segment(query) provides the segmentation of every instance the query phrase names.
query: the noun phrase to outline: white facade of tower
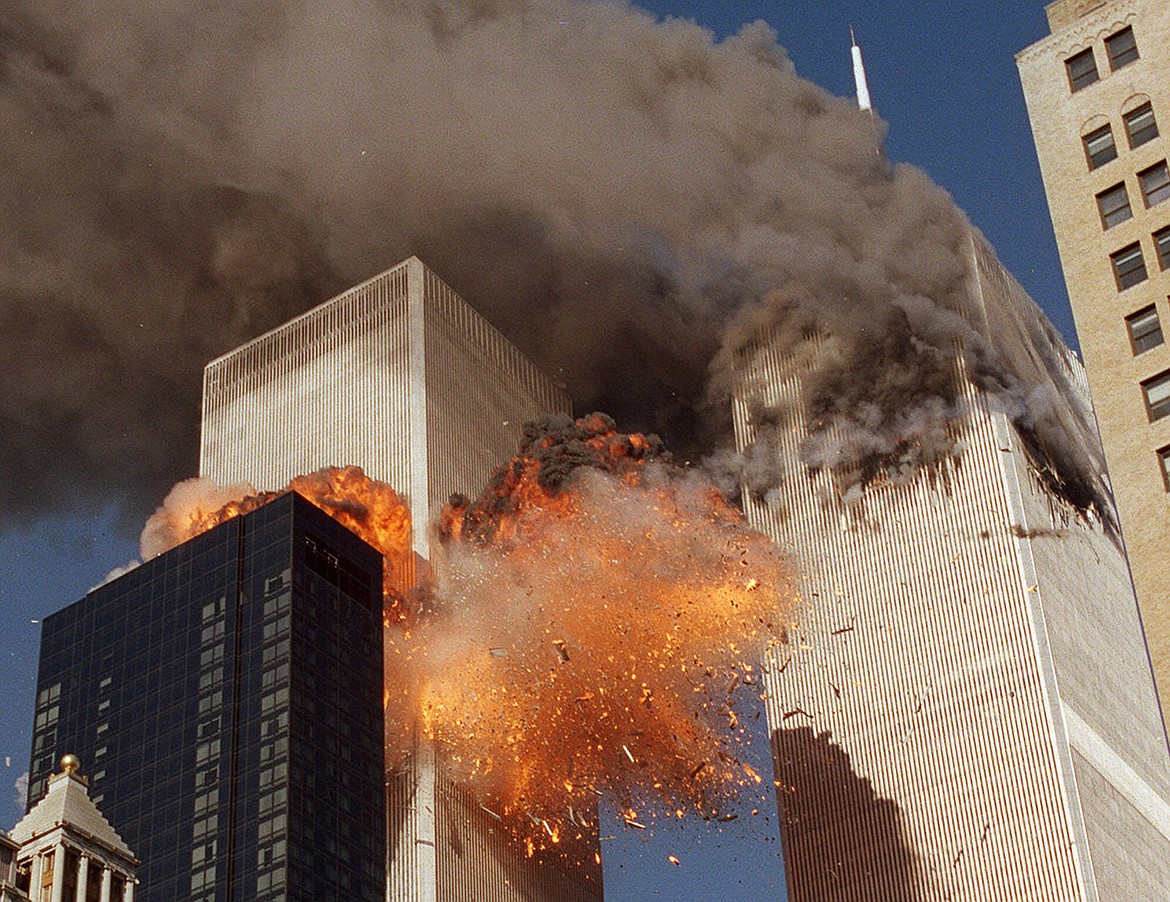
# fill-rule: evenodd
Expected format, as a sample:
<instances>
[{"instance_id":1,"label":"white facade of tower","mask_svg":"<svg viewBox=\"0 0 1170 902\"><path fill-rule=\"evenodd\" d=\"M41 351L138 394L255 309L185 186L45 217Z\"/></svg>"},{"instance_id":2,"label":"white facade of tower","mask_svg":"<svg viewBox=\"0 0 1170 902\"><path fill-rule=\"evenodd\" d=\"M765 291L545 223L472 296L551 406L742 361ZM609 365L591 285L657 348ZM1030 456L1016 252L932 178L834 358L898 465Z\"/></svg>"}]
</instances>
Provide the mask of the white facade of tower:
<instances>
[{"instance_id":1,"label":"white facade of tower","mask_svg":"<svg viewBox=\"0 0 1170 902\"><path fill-rule=\"evenodd\" d=\"M413 257L208 364L204 374L200 475L224 485L245 482L262 491L280 490L294 477L329 466L356 465L395 488L410 505L414 551L425 559L429 553L428 523L454 492L476 496L497 468L520 447L523 424L543 414L571 412L568 396L417 258ZM410 760L387 762L387 902L590 902L603 896L596 829L584 841L583 867L565 870L526 856L443 772L442 762L426 739L416 739Z\"/></svg>"},{"instance_id":2,"label":"white facade of tower","mask_svg":"<svg viewBox=\"0 0 1170 902\"><path fill-rule=\"evenodd\" d=\"M262 492L283 489L291 478L329 466L359 465L372 477L391 484L410 503L415 551L427 557L427 523L453 493L477 494L496 467L506 461L519 447L523 424L541 414L570 411L569 397L417 258L413 257L208 364L204 371L200 474L224 486L246 481Z\"/></svg>"},{"instance_id":3,"label":"white facade of tower","mask_svg":"<svg viewBox=\"0 0 1170 902\"><path fill-rule=\"evenodd\" d=\"M758 437L751 412L757 404L785 404L796 413L773 437L787 476L769 497L747 499L750 522L792 550L803 569L805 606L799 624L769 656L765 667L791 899L797 902L916 900L1164 900L1170 882L1170 760L1137 607L1120 539L1096 518L1083 516L1050 489L1013 424L968 382L965 392L971 415L960 436L966 447L959 459L905 482L878 481L847 506L829 470L811 474L800 462L799 447L807 432L800 405L802 376L815 365L816 353L784 355L763 335L742 366L743 382L733 410L740 449ZM1040 313L977 235L970 243L970 288L985 316L984 328L1042 334ZM1062 346L1047 349L1066 369L1072 405L1088 405L1083 376L1073 354Z\"/></svg>"}]
</instances>

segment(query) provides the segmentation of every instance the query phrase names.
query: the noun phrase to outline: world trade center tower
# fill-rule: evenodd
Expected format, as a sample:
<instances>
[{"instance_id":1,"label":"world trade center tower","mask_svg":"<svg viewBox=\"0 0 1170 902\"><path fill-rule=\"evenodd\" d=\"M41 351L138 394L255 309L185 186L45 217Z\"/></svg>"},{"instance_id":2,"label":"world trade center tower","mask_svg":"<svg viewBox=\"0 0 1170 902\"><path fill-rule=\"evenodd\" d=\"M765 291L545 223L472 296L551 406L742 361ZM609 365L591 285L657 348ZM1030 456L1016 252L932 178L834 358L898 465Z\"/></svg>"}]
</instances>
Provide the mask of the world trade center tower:
<instances>
[{"instance_id":1,"label":"world trade center tower","mask_svg":"<svg viewBox=\"0 0 1170 902\"><path fill-rule=\"evenodd\" d=\"M1078 508L1043 444L972 378L958 352L952 362L967 417L950 427L960 453L913 473L880 467L864 484L843 467L813 469L802 463L801 444L815 429L805 399L822 360L815 335L795 348L764 332L742 350L734 419L740 449L768 440L784 469L782 482L766 495L746 498L748 520L797 554L805 573L802 621L769 653L765 671L790 898L795 902L885 902L889 900L1043 900L1047 902L1163 901L1170 882L1170 756L1122 541L1109 519L1112 511ZM966 250L971 318L983 337L1007 358L1037 365L1028 387L1074 424L1061 450L1089 464L1100 456L1082 367L980 236L970 230ZM781 427L771 431L766 411L789 411Z\"/></svg>"},{"instance_id":2,"label":"world trade center tower","mask_svg":"<svg viewBox=\"0 0 1170 902\"><path fill-rule=\"evenodd\" d=\"M409 503L414 551L423 559L429 556L428 524L453 493L477 495L496 468L512 456L521 443L523 424L543 414L570 412L569 397L424 264L413 257L208 364L204 376L200 474L222 485L246 481L260 491L282 489L292 477L328 466L358 465L370 476L389 484ZM387 897L392 902L454 902L470 898L523 902L600 899L603 888L594 853L579 856L588 864L570 871L529 858L506 841L497 824L466 791L443 776L443 761L428 742L417 741L409 763L388 762L387 789L388 836ZM598 842L595 822L588 842L596 854Z\"/></svg>"}]
</instances>

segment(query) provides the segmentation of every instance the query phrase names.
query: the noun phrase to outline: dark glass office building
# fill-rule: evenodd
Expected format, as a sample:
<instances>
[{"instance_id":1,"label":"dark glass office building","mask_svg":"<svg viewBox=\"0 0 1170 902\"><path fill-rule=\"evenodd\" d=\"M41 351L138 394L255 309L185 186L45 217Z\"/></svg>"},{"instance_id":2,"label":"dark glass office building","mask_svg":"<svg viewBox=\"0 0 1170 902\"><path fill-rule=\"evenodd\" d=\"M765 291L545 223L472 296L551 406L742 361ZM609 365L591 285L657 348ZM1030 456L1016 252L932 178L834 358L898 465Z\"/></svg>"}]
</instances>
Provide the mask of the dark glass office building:
<instances>
[{"instance_id":1,"label":"dark glass office building","mask_svg":"<svg viewBox=\"0 0 1170 902\"><path fill-rule=\"evenodd\" d=\"M299 495L286 494L246 516L235 518L144 564L45 620L43 627L29 799L35 803L62 754L77 754L92 781L91 796L140 860L137 902L231 902L381 900L385 897L381 556Z\"/></svg>"}]
</instances>

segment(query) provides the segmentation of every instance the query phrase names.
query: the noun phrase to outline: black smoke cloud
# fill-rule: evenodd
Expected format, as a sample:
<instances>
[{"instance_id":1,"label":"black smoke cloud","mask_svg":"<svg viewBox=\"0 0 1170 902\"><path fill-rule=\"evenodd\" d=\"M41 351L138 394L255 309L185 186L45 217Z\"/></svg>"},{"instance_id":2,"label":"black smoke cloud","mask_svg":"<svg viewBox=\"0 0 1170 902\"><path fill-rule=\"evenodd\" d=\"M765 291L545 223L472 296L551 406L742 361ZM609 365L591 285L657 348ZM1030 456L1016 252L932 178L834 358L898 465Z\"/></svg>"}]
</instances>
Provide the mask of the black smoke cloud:
<instances>
[{"instance_id":1,"label":"black smoke cloud","mask_svg":"<svg viewBox=\"0 0 1170 902\"><path fill-rule=\"evenodd\" d=\"M945 350L976 345L964 320L964 221L943 191L912 167L891 167L878 155L869 117L797 76L771 29L757 22L721 43L693 23L660 22L626 4L559 0L210 0L10 1L0 11L0 159L8 189L0 195L0 318L5 337L0 379L0 510L16 520L67 500L115 496L142 510L194 469L200 369L207 360L412 253L419 255L569 389L580 409L606 408L627 428L660 431L683 456L712 448L724 424L710 416L709 364L757 325L836 334L842 363L825 371L812 401L817 418L857 418L875 452L896 444L900 418L951 412L956 398Z\"/></svg>"}]
</instances>

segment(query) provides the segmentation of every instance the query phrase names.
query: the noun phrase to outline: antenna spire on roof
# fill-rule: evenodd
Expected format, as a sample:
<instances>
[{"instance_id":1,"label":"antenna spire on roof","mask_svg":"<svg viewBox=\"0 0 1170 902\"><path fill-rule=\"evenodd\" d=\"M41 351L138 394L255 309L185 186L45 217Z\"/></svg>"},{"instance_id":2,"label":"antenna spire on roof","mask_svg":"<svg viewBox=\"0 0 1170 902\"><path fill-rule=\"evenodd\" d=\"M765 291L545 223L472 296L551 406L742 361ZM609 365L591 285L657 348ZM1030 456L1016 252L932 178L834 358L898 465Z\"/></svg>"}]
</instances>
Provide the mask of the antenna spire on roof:
<instances>
[{"instance_id":1,"label":"antenna spire on roof","mask_svg":"<svg viewBox=\"0 0 1170 902\"><path fill-rule=\"evenodd\" d=\"M857 43L853 27L850 25L852 59L857 98L859 108L863 110L872 110L872 105L861 50Z\"/></svg>"},{"instance_id":2,"label":"antenna spire on roof","mask_svg":"<svg viewBox=\"0 0 1170 902\"><path fill-rule=\"evenodd\" d=\"M881 158L881 141L878 136L878 122L874 116L873 103L869 103L869 83L866 79L866 64L861 59L861 49L858 45L858 37L853 31L852 22L849 26L849 40L852 44L853 56L853 81L858 89L858 106L869 113L869 126L873 129L874 137L874 149Z\"/></svg>"}]
</instances>

